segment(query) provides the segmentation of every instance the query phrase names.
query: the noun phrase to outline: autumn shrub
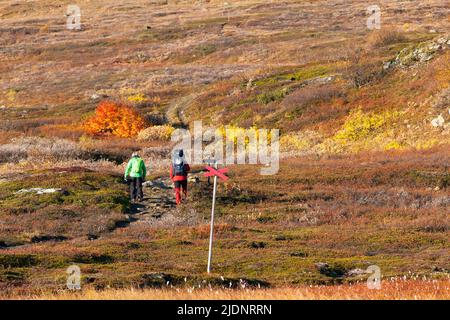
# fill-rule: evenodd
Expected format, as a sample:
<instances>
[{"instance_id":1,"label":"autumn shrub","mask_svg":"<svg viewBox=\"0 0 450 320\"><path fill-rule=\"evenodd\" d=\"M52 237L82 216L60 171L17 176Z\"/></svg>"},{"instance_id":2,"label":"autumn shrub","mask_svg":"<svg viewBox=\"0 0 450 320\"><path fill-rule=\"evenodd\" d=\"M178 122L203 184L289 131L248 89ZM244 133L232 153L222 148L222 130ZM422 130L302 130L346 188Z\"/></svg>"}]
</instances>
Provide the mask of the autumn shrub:
<instances>
[{"instance_id":1,"label":"autumn shrub","mask_svg":"<svg viewBox=\"0 0 450 320\"><path fill-rule=\"evenodd\" d=\"M324 85L320 84L318 85L311 85L297 89L283 100L283 105L290 108L294 107L295 108L305 106L310 106L310 105L322 102L327 102L334 98L339 97L344 95L344 94L341 88L334 84L326 84Z\"/></svg>"},{"instance_id":2,"label":"autumn shrub","mask_svg":"<svg viewBox=\"0 0 450 320\"><path fill-rule=\"evenodd\" d=\"M139 132L137 139L139 141L152 141L156 140L161 141L169 141L175 129L172 126L168 125L155 125L157 126L152 126L145 129Z\"/></svg>"},{"instance_id":3,"label":"autumn shrub","mask_svg":"<svg viewBox=\"0 0 450 320\"><path fill-rule=\"evenodd\" d=\"M334 138L344 143L347 141L356 141L361 139L366 138L380 130L399 117L400 113L395 111L386 111L379 114L373 113L366 114L360 109L354 109L350 114L340 131L336 134Z\"/></svg>"},{"instance_id":4,"label":"autumn shrub","mask_svg":"<svg viewBox=\"0 0 450 320\"><path fill-rule=\"evenodd\" d=\"M384 71L382 67L382 63L373 58L370 51L366 51L360 48L356 48L358 49L351 50L347 57L348 63L344 74L344 78L348 80L352 86L356 88L360 88L376 80L380 79L384 75Z\"/></svg>"},{"instance_id":5,"label":"autumn shrub","mask_svg":"<svg viewBox=\"0 0 450 320\"><path fill-rule=\"evenodd\" d=\"M406 39L405 35L401 32L397 30L393 29L382 29L382 30L371 33L368 38L368 42L369 46L373 48L377 48L387 46L393 44L404 42Z\"/></svg>"},{"instance_id":6,"label":"autumn shrub","mask_svg":"<svg viewBox=\"0 0 450 320\"><path fill-rule=\"evenodd\" d=\"M346 77L355 88L360 88L372 82L379 78L382 74L382 69L376 63L372 63L368 62L369 63L356 63L349 67L347 71Z\"/></svg>"},{"instance_id":7,"label":"autumn shrub","mask_svg":"<svg viewBox=\"0 0 450 320\"><path fill-rule=\"evenodd\" d=\"M317 132L306 130L308 131L301 131L293 133L285 134L280 137L280 147L283 152L291 152L300 151L307 152L312 150L314 146L320 141L321 137Z\"/></svg>"},{"instance_id":8,"label":"autumn shrub","mask_svg":"<svg viewBox=\"0 0 450 320\"><path fill-rule=\"evenodd\" d=\"M262 135L260 138L260 129L255 126L248 128L244 128L232 125L228 125L217 128L215 133L225 139L226 139L225 143L228 143L229 141L233 141L235 146L244 141L244 145L246 149L251 148L257 147L259 140L264 141L265 138L269 144L272 140L272 131L267 130L267 135Z\"/></svg>"},{"instance_id":9,"label":"autumn shrub","mask_svg":"<svg viewBox=\"0 0 450 320\"><path fill-rule=\"evenodd\" d=\"M147 100L144 94L140 93L138 94L132 95L127 98L128 100L129 101L135 103L139 103L143 102Z\"/></svg>"},{"instance_id":10,"label":"autumn shrub","mask_svg":"<svg viewBox=\"0 0 450 320\"><path fill-rule=\"evenodd\" d=\"M145 126L145 120L137 111L126 105L120 103L109 101L103 101L97 107L94 115L86 120L83 125L86 131L89 133L97 135L114 135L120 137L129 137L136 136Z\"/></svg>"}]
</instances>

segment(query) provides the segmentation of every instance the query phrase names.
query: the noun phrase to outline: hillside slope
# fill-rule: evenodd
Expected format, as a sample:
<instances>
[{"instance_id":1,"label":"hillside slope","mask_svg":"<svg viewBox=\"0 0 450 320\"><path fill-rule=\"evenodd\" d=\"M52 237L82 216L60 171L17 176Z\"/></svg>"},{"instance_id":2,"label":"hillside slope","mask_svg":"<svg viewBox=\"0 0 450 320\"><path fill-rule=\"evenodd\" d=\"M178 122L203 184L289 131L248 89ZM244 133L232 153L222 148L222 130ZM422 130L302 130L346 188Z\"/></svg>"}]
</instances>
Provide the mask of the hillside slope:
<instances>
[{"instance_id":1,"label":"hillside slope","mask_svg":"<svg viewBox=\"0 0 450 320\"><path fill-rule=\"evenodd\" d=\"M51 294L66 288L66 268L74 264L81 267L83 285L94 289L184 287L203 286L240 288L242 283L253 288L352 283L366 280L368 266L379 265L384 279L411 278L405 285L416 291L415 279L442 279L447 292L435 296L448 298L449 269L450 101L450 21L445 1L381 1L382 29L367 30L367 3L363 1L200 1L193 4L189 1L107 0L79 0L82 28L77 31L66 29L66 8L70 1L24 1L5 0L0 3L0 286L3 295ZM208 241L211 185L198 172L190 184L189 202L175 209L168 174L172 145L164 138L141 139L89 134L82 125L102 100L119 101L134 108L149 124L192 129L193 121L202 120L205 126L280 129L282 158L278 175L259 176L260 166L230 166L230 180L218 186L217 221L213 274L205 273ZM138 149L150 168L144 203L137 205L128 201L126 184L121 179L126 161Z\"/></svg>"}]
</instances>

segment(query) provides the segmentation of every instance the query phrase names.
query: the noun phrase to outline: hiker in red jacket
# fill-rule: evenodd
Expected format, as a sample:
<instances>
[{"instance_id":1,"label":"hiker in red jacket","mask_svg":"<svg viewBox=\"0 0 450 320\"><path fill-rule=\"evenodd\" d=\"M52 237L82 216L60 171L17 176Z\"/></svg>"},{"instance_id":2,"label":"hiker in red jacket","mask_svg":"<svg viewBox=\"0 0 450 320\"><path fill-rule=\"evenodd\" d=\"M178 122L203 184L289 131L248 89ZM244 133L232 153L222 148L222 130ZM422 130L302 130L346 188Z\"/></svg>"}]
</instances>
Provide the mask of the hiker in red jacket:
<instances>
[{"instance_id":1,"label":"hiker in red jacket","mask_svg":"<svg viewBox=\"0 0 450 320\"><path fill-rule=\"evenodd\" d=\"M174 154L172 165L170 169L170 174L171 180L174 182L176 201L177 206L181 203L182 199L181 195L181 191L183 191L185 199L187 196L187 175L190 170L190 166L186 162L184 158L184 154L183 150L176 150Z\"/></svg>"}]
</instances>

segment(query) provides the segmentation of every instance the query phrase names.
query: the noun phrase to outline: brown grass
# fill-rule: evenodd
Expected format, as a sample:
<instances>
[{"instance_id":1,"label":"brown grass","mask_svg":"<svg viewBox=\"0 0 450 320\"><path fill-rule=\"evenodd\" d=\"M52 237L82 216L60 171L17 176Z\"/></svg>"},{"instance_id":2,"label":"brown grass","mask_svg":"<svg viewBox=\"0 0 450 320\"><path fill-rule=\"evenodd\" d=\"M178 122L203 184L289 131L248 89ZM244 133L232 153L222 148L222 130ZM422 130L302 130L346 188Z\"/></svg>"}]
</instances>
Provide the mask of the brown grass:
<instances>
[{"instance_id":1,"label":"brown grass","mask_svg":"<svg viewBox=\"0 0 450 320\"><path fill-rule=\"evenodd\" d=\"M64 292L56 294L44 294L40 295L3 297L3 299L60 300L75 300L79 299L98 300L356 300L445 300L450 299L450 280L429 280L425 281L419 280L387 280L382 282L382 289L368 289L365 283L350 285L326 286L307 286L252 290L248 289L235 290L219 289L149 289L145 290L129 289L96 291L91 289L84 290L80 293L76 292Z\"/></svg>"},{"instance_id":2,"label":"brown grass","mask_svg":"<svg viewBox=\"0 0 450 320\"><path fill-rule=\"evenodd\" d=\"M318 270L314 263L325 262L332 267L350 269L378 264L387 278L412 273L433 278L448 276L449 246L449 224L444 214L449 207L448 130L432 128L429 120L444 111L449 80L449 52L440 52L428 62L409 68L394 67L383 73L383 63L394 58L405 47L415 47L429 39L438 39L450 26L441 0L432 0L423 5L412 2L382 1L383 25L392 30L411 24L403 36L383 30L376 34L366 30L366 4L360 1L230 1L229 20L220 1L204 2L206 11L188 1L169 1L170 5L155 5L149 0L99 1L81 0L83 30L74 33L65 29L64 6L52 0L25 2L5 0L0 5L2 25L0 40L0 99L1 161L9 161L0 165L0 205L11 213L27 199L13 195L18 187L60 187L68 176L63 174L50 180L26 178L31 174L58 167L68 171L77 166L87 167L104 174L100 181L111 178L110 171L123 175L123 164L134 150L141 149L152 176L167 175L170 147L161 143L135 141L131 139L97 139L84 136L73 126L94 110L99 98L126 100L138 96L133 106L148 119L163 124L173 102L192 93L199 93L198 97L174 110L184 123L201 119L206 122L281 129L282 133L308 129L319 143L339 131L351 110L361 107L365 114L396 110L405 112L395 127L385 129L401 143L420 139L430 146L437 139L443 145L427 151L360 153L354 156L317 153L320 157L283 160L279 175L264 177L259 175L259 167L231 167L230 181L220 184L217 205L217 249L214 264L215 277L259 279L292 292L309 289L303 285L355 282L353 277L333 277ZM86 240L87 224L100 217L90 210L84 210L94 220L84 219L85 228L73 235L74 228L56 229L69 218L48 221L47 216L57 215L64 206L36 196L28 198L29 214L9 216L1 227L14 238L20 230L26 238L1 240L0 256L7 261L31 254L37 265L0 268L0 290L21 290L25 295L45 287L50 293L65 288L66 267L74 262L70 253L110 255L113 259L107 264L80 262L84 281L96 288L124 288L145 286L145 275L150 272L163 272L181 277L190 276L201 282L204 278L211 190L202 177L202 183L190 186L190 202L182 210L198 219L194 225L153 228L143 224L134 224L122 229L106 230L97 241ZM46 234L71 236L69 241L32 243L24 246L14 245L40 231ZM340 297L345 297L345 290L363 291L363 287L312 287L318 292L341 290ZM75 202L91 193L71 184L68 191ZM108 204L111 193L101 183L94 192ZM406 292L426 292L432 285L417 283L417 290L399 286ZM55 142L37 138L13 139L23 136L42 136ZM114 189L125 192L126 186L116 182ZM267 293L275 296L284 289L270 289ZM367 141L371 152L376 146L375 141ZM357 52L354 56L348 54L348 46ZM83 213L82 209L73 207L76 214ZM223 292L238 295L245 292Z\"/></svg>"},{"instance_id":3,"label":"brown grass","mask_svg":"<svg viewBox=\"0 0 450 320\"><path fill-rule=\"evenodd\" d=\"M403 42L407 40L407 39L404 33L397 30L389 28L390 27L386 27L382 29L383 30L372 32L368 38L368 45L373 48L378 48L395 44Z\"/></svg>"}]
</instances>

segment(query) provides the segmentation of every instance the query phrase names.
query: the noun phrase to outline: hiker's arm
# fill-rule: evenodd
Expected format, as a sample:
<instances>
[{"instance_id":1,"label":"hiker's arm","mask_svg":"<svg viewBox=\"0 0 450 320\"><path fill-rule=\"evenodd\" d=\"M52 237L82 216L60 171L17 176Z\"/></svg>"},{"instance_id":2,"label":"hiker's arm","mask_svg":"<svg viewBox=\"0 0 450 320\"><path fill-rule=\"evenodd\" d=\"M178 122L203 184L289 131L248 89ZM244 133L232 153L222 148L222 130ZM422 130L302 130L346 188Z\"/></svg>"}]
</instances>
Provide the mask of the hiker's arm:
<instances>
[{"instance_id":1,"label":"hiker's arm","mask_svg":"<svg viewBox=\"0 0 450 320\"><path fill-rule=\"evenodd\" d=\"M188 172L191 170L189 164L185 164L185 171Z\"/></svg>"},{"instance_id":2,"label":"hiker's arm","mask_svg":"<svg viewBox=\"0 0 450 320\"><path fill-rule=\"evenodd\" d=\"M126 179L128 176L130 172L131 168L131 160L130 160L127 165L126 169L125 170L124 178Z\"/></svg>"},{"instance_id":3,"label":"hiker's arm","mask_svg":"<svg viewBox=\"0 0 450 320\"><path fill-rule=\"evenodd\" d=\"M170 170L170 177L173 181L173 169L171 165Z\"/></svg>"}]
</instances>

